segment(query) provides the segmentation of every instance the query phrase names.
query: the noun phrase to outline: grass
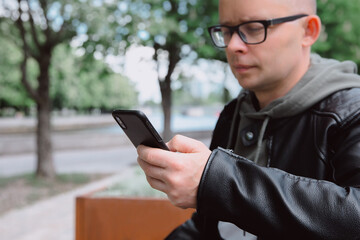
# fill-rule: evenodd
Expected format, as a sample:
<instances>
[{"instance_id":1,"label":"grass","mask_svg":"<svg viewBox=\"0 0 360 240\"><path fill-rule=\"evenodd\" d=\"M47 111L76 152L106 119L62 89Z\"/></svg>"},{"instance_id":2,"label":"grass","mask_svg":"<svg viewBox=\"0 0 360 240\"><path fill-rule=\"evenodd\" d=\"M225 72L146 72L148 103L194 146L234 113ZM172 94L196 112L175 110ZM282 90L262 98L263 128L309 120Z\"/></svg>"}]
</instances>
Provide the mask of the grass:
<instances>
[{"instance_id":1,"label":"grass","mask_svg":"<svg viewBox=\"0 0 360 240\"><path fill-rule=\"evenodd\" d=\"M14 176L16 177L0 177L0 189L5 187L14 180L20 177L18 176Z\"/></svg>"},{"instance_id":2,"label":"grass","mask_svg":"<svg viewBox=\"0 0 360 240\"><path fill-rule=\"evenodd\" d=\"M95 180L108 176L108 174L84 174L75 173L71 174L58 174L55 179L50 179L38 178L33 174L27 174L9 177L0 177L0 215L10 210L27 206L36 202L56 195L65 192L69 191Z\"/></svg>"},{"instance_id":3,"label":"grass","mask_svg":"<svg viewBox=\"0 0 360 240\"><path fill-rule=\"evenodd\" d=\"M70 184L79 185L87 183L91 181L92 177L91 175L85 174L73 173L75 174L59 174L54 178L56 179L52 180L42 178L38 178L33 174L26 174L8 177L0 177L0 189L8 186L19 180L24 181L25 185L31 186L35 188L48 188L58 184L65 184L69 183Z\"/></svg>"}]
</instances>

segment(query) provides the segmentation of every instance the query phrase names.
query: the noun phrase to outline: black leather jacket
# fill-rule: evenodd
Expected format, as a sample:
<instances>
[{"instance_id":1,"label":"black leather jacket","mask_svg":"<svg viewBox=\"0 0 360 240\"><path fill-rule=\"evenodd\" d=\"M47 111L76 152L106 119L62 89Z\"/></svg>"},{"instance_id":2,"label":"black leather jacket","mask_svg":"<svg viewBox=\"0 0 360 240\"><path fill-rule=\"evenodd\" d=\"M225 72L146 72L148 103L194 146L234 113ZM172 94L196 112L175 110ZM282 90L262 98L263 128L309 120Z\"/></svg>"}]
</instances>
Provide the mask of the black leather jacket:
<instances>
[{"instance_id":1,"label":"black leather jacket","mask_svg":"<svg viewBox=\"0 0 360 240\"><path fill-rule=\"evenodd\" d=\"M268 167L261 167L246 159L236 155L230 151L224 149L228 140L235 107L235 101L228 104L224 109L215 128L211 145L212 153L205 168L198 190L197 203L197 211L192 218L174 231L167 239L220 239L217 226L218 221L230 222L258 236L258 239L360 239L360 88L339 91L323 100L306 111L293 117L271 120L266 131L268 158Z\"/></svg>"}]
</instances>

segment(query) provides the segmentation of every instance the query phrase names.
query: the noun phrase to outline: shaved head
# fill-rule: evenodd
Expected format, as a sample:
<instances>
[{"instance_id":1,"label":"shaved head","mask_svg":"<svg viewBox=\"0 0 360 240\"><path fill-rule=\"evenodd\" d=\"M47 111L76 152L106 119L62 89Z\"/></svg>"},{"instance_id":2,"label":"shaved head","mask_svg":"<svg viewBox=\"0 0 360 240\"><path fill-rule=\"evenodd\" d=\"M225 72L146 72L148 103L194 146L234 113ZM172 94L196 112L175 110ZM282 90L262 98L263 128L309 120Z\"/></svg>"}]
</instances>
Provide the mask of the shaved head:
<instances>
[{"instance_id":1,"label":"shaved head","mask_svg":"<svg viewBox=\"0 0 360 240\"><path fill-rule=\"evenodd\" d=\"M317 12L317 1L315 0L310 0L311 3L310 3L314 12L315 15Z\"/></svg>"},{"instance_id":2,"label":"shaved head","mask_svg":"<svg viewBox=\"0 0 360 240\"><path fill-rule=\"evenodd\" d=\"M279 5L280 4L289 8L289 11L293 12L293 14L295 14L302 13L311 15L317 13L317 1L315 0L266 0L269 2L273 1L275 3ZM219 3L220 5L225 2L226 2L230 0L219 0ZM246 1L241 2L243 3L237 2L235 2L241 4L245 4ZM252 0L248 0L250 1Z\"/></svg>"},{"instance_id":3,"label":"shaved head","mask_svg":"<svg viewBox=\"0 0 360 240\"><path fill-rule=\"evenodd\" d=\"M317 10L317 4L316 0L270 0L280 4L288 5L290 9L291 12L291 9L294 13L295 14L301 12L301 13L312 14L316 14Z\"/></svg>"},{"instance_id":4,"label":"shaved head","mask_svg":"<svg viewBox=\"0 0 360 240\"><path fill-rule=\"evenodd\" d=\"M285 1L291 3L295 10L296 8L297 10L298 11L304 11L304 13L311 14L316 14L317 10L317 4L316 0L279 0L281 1Z\"/></svg>"}]
</instances>

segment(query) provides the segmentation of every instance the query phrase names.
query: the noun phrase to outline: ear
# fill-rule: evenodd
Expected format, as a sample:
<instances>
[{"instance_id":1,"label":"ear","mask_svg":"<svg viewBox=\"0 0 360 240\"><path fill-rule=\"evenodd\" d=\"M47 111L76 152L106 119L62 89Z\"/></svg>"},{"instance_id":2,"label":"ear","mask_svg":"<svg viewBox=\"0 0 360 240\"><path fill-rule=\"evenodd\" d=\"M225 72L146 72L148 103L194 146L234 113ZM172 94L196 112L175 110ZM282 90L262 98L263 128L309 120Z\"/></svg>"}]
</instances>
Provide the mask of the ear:
<instances>
[{"instance_id":1,"label":"ear","mask_svg":"<svg viewBox=\"0 0 360 240\"><path fill-rule=\"evenodd\" d=\"M303 46L309 47L315 43L319 37L321 30L321 22L320 18L316 15L310 15L312 16L308 16L304 24L305 30L305 32L304 37L302 42Z\"/></svg>"}]
</instances>

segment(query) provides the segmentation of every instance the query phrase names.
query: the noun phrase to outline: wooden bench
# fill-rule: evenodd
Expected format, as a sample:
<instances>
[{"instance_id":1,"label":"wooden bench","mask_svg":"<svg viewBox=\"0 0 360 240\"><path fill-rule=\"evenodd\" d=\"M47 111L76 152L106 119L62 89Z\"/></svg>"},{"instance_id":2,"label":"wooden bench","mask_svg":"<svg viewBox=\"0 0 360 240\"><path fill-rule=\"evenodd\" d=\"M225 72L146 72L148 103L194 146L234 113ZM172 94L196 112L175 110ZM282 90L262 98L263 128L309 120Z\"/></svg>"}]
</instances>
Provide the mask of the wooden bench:
<instances>
[{"instance_id":1,"label":"wooden bench","mask_svg":"<svg viewBox=\"0 0 360 240\"><path fill-rule=\"evenodd\" d=\"M153 240L164 239L173 229L189 219L194 211L193 209L182 210L172 205L167 199L153 198L130 198L108 197L99 197L81 196L76 198L76 240Z\"/></svg>"}]
</instances>

